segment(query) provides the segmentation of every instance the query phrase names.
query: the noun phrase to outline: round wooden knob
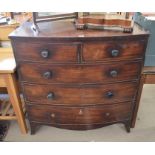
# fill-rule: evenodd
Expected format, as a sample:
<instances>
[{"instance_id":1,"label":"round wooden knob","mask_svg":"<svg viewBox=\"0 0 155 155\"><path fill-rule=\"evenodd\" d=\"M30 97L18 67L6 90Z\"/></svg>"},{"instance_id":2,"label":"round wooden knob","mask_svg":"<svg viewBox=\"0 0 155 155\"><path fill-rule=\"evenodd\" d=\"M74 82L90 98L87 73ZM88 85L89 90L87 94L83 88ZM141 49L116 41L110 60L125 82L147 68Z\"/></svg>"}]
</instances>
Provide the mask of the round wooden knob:
<instances>
[{"instance_id":1,"label":"round wooden knob","mask_svg":"<svg viewBox=\"0 0 155 155\"><path fill-rule=\"evenodd\" d=\"M119 50L113 49L111 52L112 57L117 57L119 54Z\"/></svg>"},{"instance_id":2,"label":"round wooden knob","mask_svg":"<svg viewBox=\"0 0 155 155\"><path fill-rule=\"evenodd\" d=\"M108 98L112 98L114 96L113 92L109 91L110 92L106 92L108 93L106 94Z\"/></svg>"},{"instance_id":3,"label":"round wooden knob","mask_svg":"<svg viewBox=\"0 0 155 155\"><path fill-rule=\"evenodd\" d=\"M55 118L55 114L53 112L51 115L52 118Z\"/></svg>"},{"instance_id":4,"label":"round wooden knob","mask_svg":"<svg viewBox=\"0 0 155 155\"><path fill-rule=\"evenodd\" d=\"M49 51L47 50L42 50L41 52L41 56L44 58L48 58L49 56Z\"/></svg>"},{"instance_id":5,"label":"round wooden knob","mask_svg":"<svg viewBox=\"0 0 155 155\"><path fill-rule=\"evenodd\" d=\"M116 70L112 70L111 72L110 70L110 74L112 77L116 77L118 74L118 72Z\"/></svg>"},{"instance_id":6,"label":"round wooden knob","mask_svg":"<svg viewBox=\"0 0 155 155\"><path fill-rule=\"evenodd\" d=\"M43 76L45 79L48 79L52 77L52 72L48 71L44 73Z\"/></svg>"},{"instance_id":7,"label":"round wooden knob","mask_svg":"<svg viewBox=\"0 0 155 155\"><path fill-rule=\"evenodd\" d=\"M109 116L110 116L110 113L108 112L104 115Z\"/></svg>"},{"instance_id":8,"label":"round wooden knob","mask_svg":"<svg viewBox=\"0 0 155 155\"><path fill-rule=\"evenodd\" d=\"M54 98L54 93L52 92L48 94L47 97L48 100L53 100Z\"/></svg>"},{"instance_id":9,"label":"round wooden knob","mask_svg":"<svg viewBox=\"0 0 155 155\"><path fill-rule=\"evenodd\" d=\"M83 115L83 110L81 109L80 108L79 115Z\"/></svg>"}]
</instances>

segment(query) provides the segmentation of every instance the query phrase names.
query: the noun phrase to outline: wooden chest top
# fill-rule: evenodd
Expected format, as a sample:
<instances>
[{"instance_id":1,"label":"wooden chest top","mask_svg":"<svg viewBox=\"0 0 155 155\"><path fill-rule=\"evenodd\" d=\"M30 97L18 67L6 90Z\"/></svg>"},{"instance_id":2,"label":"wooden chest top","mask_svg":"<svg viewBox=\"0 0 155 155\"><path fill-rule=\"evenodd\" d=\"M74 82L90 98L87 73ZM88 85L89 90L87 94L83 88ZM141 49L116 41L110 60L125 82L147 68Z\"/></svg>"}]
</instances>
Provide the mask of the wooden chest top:
<instances>
[{"instance_id":1,"label":"wooden chest top","mask_svg":"<svg viewBox=\"0 0 155 155\"><path fill-rule=\"evenodd\" d=\"M17 38L22 39L20 38L28 39L32 38L35 39L55 40L59 39L59 41L62 40L66 40L66 41L71 39L72 41L76 41L91 40L95 38L99 40L102 39L102 40L105 39L105 40L111 37L115 40L115 38L120 39L118 38L122 39L122 37L128 39L130 38L135 39L138 37L148 37L149 33L136 24L134 24L134 28L132 33L124 33L120 31L116 31L100 30L90 30L92 29L84 30L77 30L73 22L61 22L63 21L59 22L58 21L56 22L51 22L41 23L37 24L39 25L40 32L37 34L32 31L32 24L31 22L27 22L25 23L9 35L10 38Z\"/></svg>"}]
</instances>

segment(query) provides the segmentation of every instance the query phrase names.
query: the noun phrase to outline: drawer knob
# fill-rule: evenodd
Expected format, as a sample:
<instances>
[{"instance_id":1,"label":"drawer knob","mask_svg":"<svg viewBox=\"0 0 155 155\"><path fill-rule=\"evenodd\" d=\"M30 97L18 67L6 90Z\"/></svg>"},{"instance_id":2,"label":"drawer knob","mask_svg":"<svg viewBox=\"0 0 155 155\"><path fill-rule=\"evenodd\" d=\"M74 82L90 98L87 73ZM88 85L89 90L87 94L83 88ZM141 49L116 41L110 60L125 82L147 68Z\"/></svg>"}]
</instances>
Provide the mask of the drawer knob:
<instances>
[{"instance_id":1,"label":"drawer knob","mask_svg":"<svg viewBox=\"0 0 155 155\"><path fill-rule=\"evenodd\" d=\"M53 112L51 115L52 118L55 118L55 114Z\"/></svg>"},{"instance_id":2,"label":"drawer knob","mask_svg":"<svg viewBox=\"0 0 155 155\"><path fill-rule=\"evenodd\" d=\"M54 93L52 92L51 94L50 92L47 96L48 101L49 100L53 100L54 98Z\"/></svg>"},{"instance_id":3,"label":"drawer knob","mask_svg":"<svg viewBox=\"0 0 155 155\"><path fill-rule=\"evenodd\" d=\"M83 115L83 110L81 109L80 108L79 115Z\"/></svg>"},{"instance_id":4,"label":"drawer knob","mask_svg":"<svg viewBox=\"0 0 155 155\"><path fill-rule=\"evenodd\" d=\"M109 116L110 116L110 113L108 112L104 115Z\"/></svg>"},{"instance_id":5,"label":"drawer knob","mask_svg":"<svg viewBox=\"0 0 155 155\"><path fill-rule=\"evenodd\" d=\"M108 98L111 98L115 95L113 93L109 91L110 92L106 92L108 93L106 94Z\"/></svg>"},{"instance_id":6,"label":"drawer knob","mask_svg":"<svg viewBox=\"0 0 155 155\"><path fill-rule=\"evenodd\" d=\"M117 57L119 54L119 50L113 49L111 52L112 57Z\"/></svg>"},{"instance_id":7,"label":"drawer knob","mask_svg":"<svg viewBox=\"0 0 155 155\"><path fill-rule=\"evenodd\" d=\"M44 58L48 58L49 56L49 51L48 50L45 50L41 51L41 56Z\"/></svg>"},{"instance_id":8,"label":"drawer knob","mask_svg":"<svg viewBox=\"0 0 155 155\"><path fill-rule=\"evenodd\" d=\"M43 76L45 79L48 79L52 77L52 72L48 71L44 73Z\"/></svg>"},{"instance_id":9,"label":"drawer knob","mask_svg":"<svg viewBox=\"0 0 155 155\"><path fill-rule=\"evenodd\" d=\"M112 77L116 77L118 74L118 72L116 70L112 70L111 72L110 70L110 74Z\"/></svg>"}]
</instances>

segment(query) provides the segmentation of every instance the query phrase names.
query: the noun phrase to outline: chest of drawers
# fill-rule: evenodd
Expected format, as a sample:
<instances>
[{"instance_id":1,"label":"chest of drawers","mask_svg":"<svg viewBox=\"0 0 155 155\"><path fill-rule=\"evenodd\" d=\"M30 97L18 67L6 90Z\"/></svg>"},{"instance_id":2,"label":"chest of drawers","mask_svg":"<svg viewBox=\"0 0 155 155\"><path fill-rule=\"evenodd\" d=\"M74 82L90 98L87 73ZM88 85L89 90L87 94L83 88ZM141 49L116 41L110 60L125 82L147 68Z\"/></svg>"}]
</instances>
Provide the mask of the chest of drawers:
<instances>
[{"instance_id":1,"label":"chest of drawers","mask_svg":"<svg viewBox=\"0 0 155 155\"><path fill-rule=\"evenodd\" d=\"M125 33L112 31L76 30L73 24L69 22L54 22L52 23L43 23L39 25L41 31L36 36L31 29L31 23L25 23L10 35L11 40L17 64L17 69L21 86L25 101L32 134L34 134L36 126L41 125L49 125L62 128L77 130L84 130L97 128L116 123L123 123L129 133L133 117L136 117L135 110L140 77L141 71L143 66L145 50L147 45L148 33L143 30L135 24L133 32L129 34Z\"/></svg>"}]
</instances>

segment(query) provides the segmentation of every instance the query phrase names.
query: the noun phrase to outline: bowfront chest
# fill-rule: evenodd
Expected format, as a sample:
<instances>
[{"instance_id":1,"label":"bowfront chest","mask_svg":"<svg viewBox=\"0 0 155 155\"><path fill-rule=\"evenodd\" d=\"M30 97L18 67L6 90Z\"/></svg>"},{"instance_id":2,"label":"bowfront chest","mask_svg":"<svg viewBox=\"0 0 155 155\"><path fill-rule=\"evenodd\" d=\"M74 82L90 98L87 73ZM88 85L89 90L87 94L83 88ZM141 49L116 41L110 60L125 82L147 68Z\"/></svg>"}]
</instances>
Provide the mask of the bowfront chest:
<instances>
[{"instance_id":1,"label":"bowfront chest","mask_svg":"<svg viewBox=\"0 0 155 155\"><path fill-rule=\"evenodd\" d=\"M76 130L85 130L97 128L116 123L123 123L125 126L127 131L129 132L135 121L138 107L137 102L141 71L143 66L145 50L147 45L148 33L143 30L136 24L132 33L125 33L116 31L90 30L76 30L73 23L68 22L39 23L40 32L36 35L31 29L31 23L27 22L13 32L10 36L17 65L17 70L25 101L32 134L35 134L35 128L39 125L49 125L61 128Z\"/></svg>"}]
</instances>

